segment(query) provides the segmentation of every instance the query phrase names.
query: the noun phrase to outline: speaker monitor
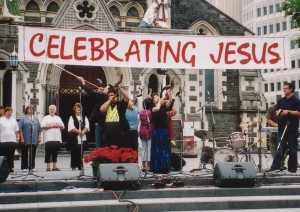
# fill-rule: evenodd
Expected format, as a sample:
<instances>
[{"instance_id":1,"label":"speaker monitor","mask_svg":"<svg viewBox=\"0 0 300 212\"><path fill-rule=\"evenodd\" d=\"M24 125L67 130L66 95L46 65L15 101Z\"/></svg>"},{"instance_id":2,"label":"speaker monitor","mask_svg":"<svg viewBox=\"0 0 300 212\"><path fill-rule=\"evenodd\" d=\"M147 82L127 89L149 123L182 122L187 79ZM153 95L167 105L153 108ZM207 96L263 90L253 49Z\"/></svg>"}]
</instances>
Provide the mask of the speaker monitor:
<instances>
[{"instance_id":1,"label":"speaker monitor","mask_svg":"<svg viewBox=\"0 0 300 212\"><path fill-rule=\"evenodd\" d=\"M222 187L251 187L255 186L256 182L256 176L257 178L256 170L253 163L247 162L218 162L215 167L213 176L215 184L215 186Z\"/></svg>"},{"instance_id":2,"label":"speaker monitor","mask_svg":"<svg viewBox=\"0 0 300 212\"><path fill-rule=\"evenodd\" d=\"M139 173L139 168L137 163L113 163L109 164L100 164L98 168L98 177L97 182L98 180L98 186L105 189L125 189L134 188L138 187Z\"/></svg>"},{"instance_id":3,"label":"speaker monitor","mask_svg":"<svg viewBox=\"0 0 300 212\"><path fill-rule=\"evenodd\" d=\"M1 183L5 182L9 174L9 168L8 163L5 157L4 156L0 156L0 183Z\"/></svg>"}]
</instances>

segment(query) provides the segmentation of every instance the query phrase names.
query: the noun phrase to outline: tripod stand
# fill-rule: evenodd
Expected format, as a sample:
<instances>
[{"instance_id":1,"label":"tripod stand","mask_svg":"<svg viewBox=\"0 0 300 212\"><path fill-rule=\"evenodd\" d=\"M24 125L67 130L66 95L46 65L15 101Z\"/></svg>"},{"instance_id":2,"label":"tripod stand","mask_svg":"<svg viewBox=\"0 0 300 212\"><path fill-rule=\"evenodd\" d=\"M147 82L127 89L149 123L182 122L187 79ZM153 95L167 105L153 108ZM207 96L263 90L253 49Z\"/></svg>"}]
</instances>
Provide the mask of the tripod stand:
<instances>
[{"instance_id":1,"label":"tripod stand","mask_svg":"<svg viewBox=\"0 0 300 212\"><path fill-rule=\"evenodd\" d=\"M79 131L80 133L78 137L77 135L77 140L81 141L80 142L80 157L81 169L79 171L79 175L74 177L70 178L71 179L77 178L78 180L83 178L87 179L91 179L95 178L91 176L87 176L84 174L83 165L83 140L82 136L83 119L84 117L82 115L82 90L80 85L79 87L79 96L80 102L79 100L80 106L80 110L79 127Z\"/></svg>"},{"instance_id":2,"label":"tripod stand","mask_svg":"<svg viewBox=\"0 0 300 212\"><path fill-rule=\"evenodd\" d=\"M33 116L34 114L32 106L29 106L26 113L28 113L29 110L31 110L30 113L30 124L29 122L30 130L30 143L29 160L30 160L29 165L29 170L27 174L23 175L19 175L12 177L12 179L14 178L21 177L25 177L21 180L25 180L28 176L33 176L39 178L45 178L42 176L38 176L40 175L33 174L32 163L33 165L33 145L34 131L35 129L37 130L36 133L40 133L37 131L40 130L35 128L35 124L36 123L38 123L38 121L36 118L34 123L34 118ZM26 130L25 128L24 131L21 131L23 137L24 137L24 133ZM28 100L30 98L29 94L28 96ZM27 147L26 150L27 151L28 151ZM37 141L36 141L37 143L39 142ZM28 160L27 157L26 159ZM24 145L26 145L25 143ZM27 117L27 114L26 115ZM38 126L37 124L36 125Z\"/></svg>"},{"instance_id":3,"label":"tripod stand","mask_svg":"<svg viewBox=\"0 0 300 212\"><path fill-rule=\"evenodd\" d=\"M215 134L214 136L215 128L215 120L212 108L211 101L212 101L211 98L210 93L211 92L207 91L208 97L208 102L201 107L197 112L202 111L202 118L201 125L203 124L203 116L204 116L203 112L204 108L208 105L210 105L210 109L212 120L212 136L213 144L212 157L211 159L209 158L212 163L212 168L214 168L214 155L216 147L215 140ZM205 143L205 138L204 136L203 142L203 146L201 156L200 155L199 170L203 159L203 157L205 161L206 158L208 158L208 155L205 151L204 153ZM220 89L216 95L212 97L214 98L214 99L222 94L224 95L224 93L223 89ZM207 163L204 161L203 166L203 167L207 172L206 165ZM203 126L201 126L201 128L205 127ZM196 170L195 168L194 170Z\"/></svg>"}]
</instances>

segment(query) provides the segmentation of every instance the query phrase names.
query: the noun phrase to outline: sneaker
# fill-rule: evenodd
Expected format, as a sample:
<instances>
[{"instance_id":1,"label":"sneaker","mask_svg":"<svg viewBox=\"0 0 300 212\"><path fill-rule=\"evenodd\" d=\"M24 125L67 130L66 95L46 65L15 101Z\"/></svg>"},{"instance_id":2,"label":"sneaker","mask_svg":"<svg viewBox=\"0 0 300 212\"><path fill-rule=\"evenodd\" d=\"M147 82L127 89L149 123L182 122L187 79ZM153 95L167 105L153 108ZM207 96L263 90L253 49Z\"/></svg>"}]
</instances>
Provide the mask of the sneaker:
<instances>
[{"instance_id":1,"label":"sneaker","mask_svg":"<svg viewBox=\"0 0 300 212\"><path fill-rule=\"evenodd\" d=\"M72 168L72 171L76 171L76 168Z\"/></svg>"},{"instance_id":2,"label":"sneaker","mask_svg":"<svg viewBox=\"0 0 300 212\"><path fill-rule=\"evenodd\" d=\"M37 172L37 169L33 168L35 169L32 169L33 172Z\"/></svg>"},{"instance_id":3,"label":"sneaker","mask_svg":"<svg viewBox=\"0 0 300 212\"><path fill-rule=\"evenodd\" d=\"M22 172L27 172L27 169L22 169Z\"/></svg>"},{"instance_id":4,"label":"sneaker","mask_svg":"<svg viewBox=\"0 0 300 212\"><path fill-rule=\"evenodd\" d=\"M15 171L12 169L10 169L9 172L12 173Z\"/></svg>"},{"instance_id":5,"label":"sneaker","mask_svg":"<svg viewBox=\"0 0 300 212\"><path fill-rule=\"evenodd\" d=\"M273 168L268 168L270 169L266 169L265 172L271 172L277 170Z\"/></svg>"}]
</instances>

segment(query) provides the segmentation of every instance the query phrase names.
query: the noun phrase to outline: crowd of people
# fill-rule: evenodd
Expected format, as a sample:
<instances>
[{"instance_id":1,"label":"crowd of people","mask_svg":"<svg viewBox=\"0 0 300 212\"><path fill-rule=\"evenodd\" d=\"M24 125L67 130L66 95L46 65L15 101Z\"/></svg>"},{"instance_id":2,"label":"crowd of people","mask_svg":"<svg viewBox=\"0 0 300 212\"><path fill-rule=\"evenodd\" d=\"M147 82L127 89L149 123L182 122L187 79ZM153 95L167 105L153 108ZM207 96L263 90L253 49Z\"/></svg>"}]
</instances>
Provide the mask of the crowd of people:
<instances>
[{"instance_id":1,"label":"crowd of people","mask_svg":"<svg viewBox=\"0 0 300 212\"><path fill-rule=\"evenodd\" d=\"M95 130L95 143L97 147L115 146L129 148L138 151L138 140L141 139L141 147L142 171L152 171L156 173L168 173L172 170L171 139L174 135L171 123L171 117L175 115L176 111L173 106L175 100L172 97L172 91L173 87L169 87L164 98L157 94L149 95L142 102L143 108L139 109L138 98L130 100L127 92L119 84L106 86L101 85L96 92L87 85L82 77L77 77L86 93L90 96L90 100L93 105L93 110L89 118L84 115L82 105L76 102L73 108L73 112L68 121L67 130L68 147L71 153L70 169L75 170L80 170L84 169L82 158L84 152L87 148L88 134L93 126ZM20 145L21 153L21 167L22 171L26 172L31 170L35 172L35 157L38 144L43 141L45 145L45 154L44 161L46 165L46 171L61 171L58 165L57 157L62 141L62 130L66 127L61 119L56 113L56 105L50 105L47 115L40 122L34 113L34 107L28 105L25 109L24 115L19 122L12 116L12 108L8 107L4 108L0 106L0 155L6 157L8 162L10 172L14 172L14 155L17 147Z\"/></svg>"},{"instance_id":2,"label":"crowd of people","mask_svg":"<svg viewBox=\"0 0 300 212\"><path fill-rule=\"evenodd\" d=\"M95 126L96 147L116 146L120 147L131 148L138 151L138 137L141 142L141 148L142 170L157 173L169 173L172 169L171 141L174 137L171 117L175 115L177 111L173 108L174 100L172 95L173 87L169 86L164 96L156 94L149 95L142 102L143 109L139 109L138 98L130 100L126 91L118 84L114 85L102 86L96 92L86 84L82 77L77 77L94 105L93 110L89 119L84 115L82 105L77 102L73 107L73 113L68 120L68 141L71 154L70 168L75 171L84 169L82 158L87 145L87 135L90 131L91 124ZM22 171L35 170L35 158L37 146L42 140L42 131L45 145L45 157L46 171L61 171L57 164L57 157L62 141L61 131L66 127L61 118L56 115L56 105L49 105L49 114L44 117L40 123L38 119L34 114L34 107L26 106L24 115L19 122L12 116L12 108L0 106L0 155L6 157L10 172L14 172L14 154L18 145L21 144L21 167ZM282 168L285 152L289 155L287 171L296 172L298 164L297 153L298 143L297 139L298 134L300 111L300 101L294 94L295 86L288 82L284 86L284 97L278 100L277 104L271 106L267 113L267 123L273 127L278 127L278 133L272 133L270 139L270 150L274 159L270 171Z\"/></svg>"}]
</instances>

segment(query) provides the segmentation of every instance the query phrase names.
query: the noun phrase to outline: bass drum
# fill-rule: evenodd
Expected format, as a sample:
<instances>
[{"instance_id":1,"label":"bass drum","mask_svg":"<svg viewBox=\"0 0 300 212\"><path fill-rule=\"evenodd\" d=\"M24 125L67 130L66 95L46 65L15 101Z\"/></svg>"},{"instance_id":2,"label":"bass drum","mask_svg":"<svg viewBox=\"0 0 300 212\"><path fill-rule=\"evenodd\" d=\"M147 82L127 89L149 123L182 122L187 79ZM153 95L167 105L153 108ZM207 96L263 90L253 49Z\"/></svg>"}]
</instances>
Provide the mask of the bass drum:
<instances>
[{"instance_id":1,"label":"bass drum","mask_svg":"<svg viewBox=\"0 0 300 212\"><path fill-rule=\"evenodd\" d=\"M218 162L237 162L237 157L236 152L235 152L232 150L228 148L223 148L216 150L214 154L214 168Z\"/></svg>"}]
</instances>

